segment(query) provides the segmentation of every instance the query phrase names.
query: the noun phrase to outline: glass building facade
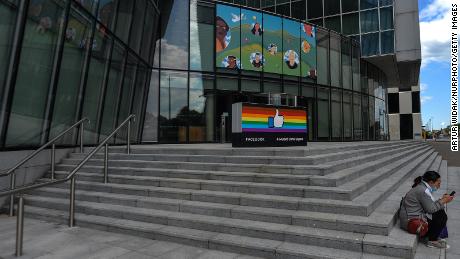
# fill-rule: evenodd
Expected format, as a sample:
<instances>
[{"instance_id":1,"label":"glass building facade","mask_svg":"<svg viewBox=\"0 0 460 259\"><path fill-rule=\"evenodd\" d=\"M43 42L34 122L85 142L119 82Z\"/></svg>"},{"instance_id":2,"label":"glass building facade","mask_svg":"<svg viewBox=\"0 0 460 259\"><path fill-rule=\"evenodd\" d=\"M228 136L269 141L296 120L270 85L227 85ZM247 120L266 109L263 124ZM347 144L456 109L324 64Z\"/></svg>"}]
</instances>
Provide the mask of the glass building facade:
<instances>
[{"instance_id":1,"label":"glass building facade","mask_svg":"<svg viewBox=\"0 0 460 259\"><path fill-rule=\"evenodd\" d=\"M158 1L146 0L87 0L83 1L61 0L0 0L0 61L1 137L0 148L36 147L52 138L81 118L87 117L92 122L85 126L84 141L88 144L95 144L111 131L130 114L135 114L139 118L143 118L144 109L152 67L159 16ZM70 134L61 140L61 145L72 145L76 143L78 134ZM135 140L140 141L141 128L137 122L132 134ZM120 141L121 133L115 141Z\"/></svg>"},{"instance_id":2,"label":"glass building facade","mask_svg":"<svg viewBox=\"0 0 460 259\"><path fill-rule=\"evenodd\" d=\"M385 31L391 31L392 24L382 31L382 10L391 7L391 2L379 0L374 7L364 8L363 1L250 0L226 1L173 0L169 1L132 0L0 0L0 47L1 149L9 149L39 146L85 116L92 121L85 128L85 144L97 144L131 113L137 116L132 138L135 143L189 143L221 141L221 114L231 115L231 105L235 102L253 102L303 106L307 108L310 141L386 140L388 135L386 103L386 77L379 69L361 58L362 52L368 50L360 42L366 34L376 34L379 39ZM325 26L317 28L317 75L315 79L253 71L221 69L215 64L215 24L216 2L251 8L255 11L288 17ZM362 20L348 22L346 14L366 17L360 13L375 10L380 18L377 26L363 22L369 29L364 33ZM59 144L76 145L79 134L69 134ZM231 119L227 119L226 141L230 140ZM126 133L121 133L113 142L122 143ZM379 53L383 53L379 42Z\"/></svg>"},{"instance_id":3,"label":"glass building facade","mask_svg":"<svg viewBox=\"0 0 460 259\"><path fill-rule=\"evenodd\" d=\"M279 99L277 104L306 106L308 113L309 141L387 140L385 75L373 65L361 59L360 43L352 37L348 37L328 29L318 27L316 36L317 40L317 79L253 71L222 69L215 61L215 26L216 1L181 0L160 4L162 16L158 40L157 41L143 133L142 142L179 143L208 142L221 141L221 114L231 114L231 104L235 102L245 102L268 103L275 97ZM305 19L307 1L281 1L224 1L216 3L228 3L252 9L258 12L294 17L300 20ZM227 119L226 141L230 140L231 127ZM295 11L305 10L294 15Z\"/></svg>"}]
</instances>

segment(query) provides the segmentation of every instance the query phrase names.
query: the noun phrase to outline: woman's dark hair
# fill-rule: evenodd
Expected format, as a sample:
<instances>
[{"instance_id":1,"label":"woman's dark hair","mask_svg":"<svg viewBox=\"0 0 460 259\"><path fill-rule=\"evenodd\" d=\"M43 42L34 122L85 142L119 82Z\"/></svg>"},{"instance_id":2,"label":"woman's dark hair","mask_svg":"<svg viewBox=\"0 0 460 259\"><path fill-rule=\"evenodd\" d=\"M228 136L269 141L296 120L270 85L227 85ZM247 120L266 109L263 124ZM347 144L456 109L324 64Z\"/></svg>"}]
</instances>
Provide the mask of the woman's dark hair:
<instances>
[{"instance_id":1,"label":"woman's dark hair","mask_svg":"<svg viewBox=\"0 0 460 259\"><path fill-rule=\"evenodd\" d=\"M441 177L436 171L426 171L423 176L419 176L414 179L414 184L411 186L414 187L421 183L422 180L426 182L435 181Z\"/></svg>"}]
</instances>

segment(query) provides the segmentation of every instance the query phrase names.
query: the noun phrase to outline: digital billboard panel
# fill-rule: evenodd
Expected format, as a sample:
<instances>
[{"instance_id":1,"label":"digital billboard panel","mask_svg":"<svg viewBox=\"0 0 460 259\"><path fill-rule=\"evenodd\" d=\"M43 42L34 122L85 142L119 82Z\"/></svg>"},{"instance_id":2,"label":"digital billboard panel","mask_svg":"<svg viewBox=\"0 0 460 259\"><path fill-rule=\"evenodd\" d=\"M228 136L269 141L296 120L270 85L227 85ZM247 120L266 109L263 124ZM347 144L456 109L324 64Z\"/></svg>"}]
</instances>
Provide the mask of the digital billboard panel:
<instances>
[{"instance_id":1,"label":"digital billboard panel","mask_svg":"<svg viewBox=\"0 0 460 259\"><path fill-rule=\"evenodd\" d=\"M283 21L283 74L287 75L296 76L300 76L300 54L299 56L300 50L300 23L289 19L284 18Z\"/></svg>"},{"instance_id":2,"label":"digital billboard panel","mask_svg":"<svg viewBox=\"0 0 460 259\"><path fill-rule=\"evenodd\" d=\"M216 65L219 67L235 70L241 69L240 46L240 37L241 17L240 8L224 5L217 5L216 8L216 56Z\"/></svg>"},{"instance_id":3,"label":"digital billboard panel","mask_svg":"<svg viewBox=\"0 0 460 259\"><path fill-rule=\"evenodd\" d=\"M263 26L264 30L263 41L263 55L265 59L264 72L271 73L282 74L282 62L283 58L282 47L282 18L272 15L267 14L263 14Z\"/></svg>"},{"instance_id":4,"label":"digital billboard panel","mask_svg":"<svg viewBox=\"0 0 460 259\"><path fill-rule=\"evenodd\" d=\"M316 80L316 61L317 63L316 56L317 56L316 49L316 27L310 24L300 23L301 29L301 76L304 77L308 77Z\"/></svg>"},{"instance_id":5,"label":"digital billboard panel","mask_svg":"<svg viewBox=\"0 0 460 259\"><path fill-rule=\"evenodd\" d=\"M262 13L249 10L245 9L241 9L241 63L244 70L262 71L264 64L264 59L262 51L263 25L262 18Z\"/></svg>"},{"instance_id":6,"label":"digital billboard panel","mask_svg":"<svg viewBox=\"0 0 460 259\"><path fill-rule=\"evenodd\" d=\"M216 66L220 68L225 68L233 70L237 70L241 69L268 73L281 74L316 79L317 64L316 33L316 27L311 25L286 18L282 18L278 16L238 7L222 4L216 4L215 28L216 42Z\"/></svg>"}]
</instances>

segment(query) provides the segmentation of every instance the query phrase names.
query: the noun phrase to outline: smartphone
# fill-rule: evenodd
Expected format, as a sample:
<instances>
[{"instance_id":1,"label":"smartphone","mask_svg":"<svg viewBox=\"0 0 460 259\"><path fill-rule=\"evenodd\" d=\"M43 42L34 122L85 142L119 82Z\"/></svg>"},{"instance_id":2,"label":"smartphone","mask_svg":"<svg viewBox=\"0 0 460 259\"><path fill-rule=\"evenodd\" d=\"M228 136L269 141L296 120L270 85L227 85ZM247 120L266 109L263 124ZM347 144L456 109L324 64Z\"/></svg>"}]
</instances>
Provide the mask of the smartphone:
<instances>
[{"instance_id":1,"label":"smartphone","mask_svg":"<svg viewBox=\"0 0 460 259\"><path fill-rule=\"evenodd\" d=\"M456 192L454 191L453 190L450 194L450 196L454 196Z\"/></svg>"}]
</instances>

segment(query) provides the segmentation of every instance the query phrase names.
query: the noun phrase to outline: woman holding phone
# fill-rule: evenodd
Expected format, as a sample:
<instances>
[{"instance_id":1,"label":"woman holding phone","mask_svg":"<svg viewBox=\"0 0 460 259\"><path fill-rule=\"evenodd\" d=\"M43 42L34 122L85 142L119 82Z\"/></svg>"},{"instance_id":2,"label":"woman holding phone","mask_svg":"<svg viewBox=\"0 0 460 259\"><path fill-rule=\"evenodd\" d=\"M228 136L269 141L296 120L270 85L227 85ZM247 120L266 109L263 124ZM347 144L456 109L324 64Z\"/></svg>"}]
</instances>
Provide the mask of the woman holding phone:
<instances>
[{"instance_id":1,"label":"woman holding phone","mask_svg":"<svg viewBox=\"0 0 460 259\"><path fill-rule=\"evenodd\" d=\"M448 194L444 194L442 198L436 200L432 194L440 188L441 180L439 173L432 171L428 171L422 176L420 176L414 179L414 183L411 190L406 195L401 202L399 214L401 228L405 229L412 233L416 233L428 238L427 245L429 247L444 248L449 248L445 240L439 238L441 231L446 227L447 219L447 215L444 209L445 205L453 200L455 192ZM428 224L428 228L427 232L423 230ZM424 231L427 235L422 235Z\"/></svg>"}]
</instances>

